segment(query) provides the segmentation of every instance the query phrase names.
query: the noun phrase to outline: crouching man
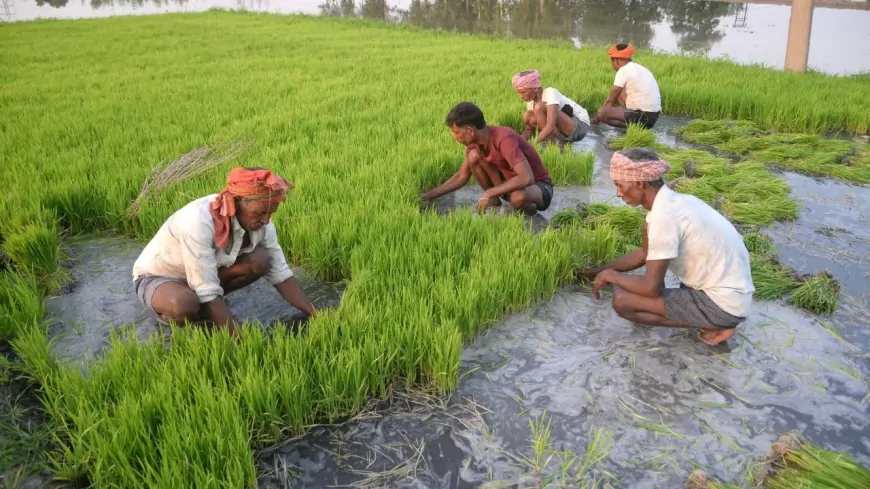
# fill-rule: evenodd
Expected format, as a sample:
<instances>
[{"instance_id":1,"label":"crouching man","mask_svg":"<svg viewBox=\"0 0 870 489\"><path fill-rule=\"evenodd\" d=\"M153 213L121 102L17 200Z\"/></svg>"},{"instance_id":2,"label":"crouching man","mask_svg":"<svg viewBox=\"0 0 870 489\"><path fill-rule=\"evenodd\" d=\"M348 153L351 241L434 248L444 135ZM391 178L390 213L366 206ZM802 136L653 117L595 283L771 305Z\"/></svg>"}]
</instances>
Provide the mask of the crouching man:
<instances>
[{"instance_id":1,"label":"crouching man","mask_svg":"<svg viewBox=\"0 0 870 489\"><path fill-rule=\"evenodd\" d=\"M220 327L227 327L231 336L236 337L239 323L222 297L233 291L246 287L262 277L269 281L286 301L310 317L316 312L290 269L278 242L275 227L270 219L293 186L281 177L263 168L236 168L229 173L226 187L221 192L194 200L170 216L142 252L133 267L134 290L141 302L163 322L210 320Z\"/></svg>"},{"instance_id":2,"label":"crouching man","mask_svg":"<svg viewBox=\"0 0 870 489\"><path fill-rule=\"evenodd\" d=\"M751 308L754 289L750 267L750 257L741 236L729 221L699 198L673 191L663 184L662 175L669 170L669 165L650 149L633 148L615 153L611 161L610 176L617 188L617 195L630 206L643 206L648 212L643 228L643 247L603 267L576 271L578 277L594 277L593 292L598 300L600 287L610 284L614 286L612 305L617 314L630 321L644 325L689 328L700 328L700 340L712 345L719 344L734 335L736 326L745 320ZM682 281L680 288L664 288L664 277L668 269ZM630 275L619 273L637 269L645 265L644 275Z\"/></svg>"}]
</instances>

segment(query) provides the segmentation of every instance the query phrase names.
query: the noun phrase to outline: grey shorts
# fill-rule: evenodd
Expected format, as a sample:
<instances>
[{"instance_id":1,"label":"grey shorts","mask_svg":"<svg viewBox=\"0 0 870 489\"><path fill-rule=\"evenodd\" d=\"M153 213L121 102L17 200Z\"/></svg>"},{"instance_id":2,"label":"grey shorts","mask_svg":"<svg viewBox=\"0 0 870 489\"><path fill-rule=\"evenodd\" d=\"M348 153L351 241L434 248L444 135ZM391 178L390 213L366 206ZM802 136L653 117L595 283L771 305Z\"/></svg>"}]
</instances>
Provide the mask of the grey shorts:
<instances>
[{"instance_id":1,"label":"grey shorts","mask_svg":"<svg viewBox=\"0 0 870 489\"><path fill-rule=\"evenodd\" d=\"M558 130L556 130L556 140L560 143L571 143L579 141L583 139L589 131L590 127L587 123L583 122L576 116L572 116L572 120L574 123L574 129L571 134L567 135L563 134Z\"/></svg>"},{"instance_id":2,"label":"grey shorts","mask_svg":"<svg viewBox=\"0 0 870 489\"><path fill-rule=\"evenodd\" d=\"M668 318L689 325L705 328L720 328L729 329L734 328L746 319L734 316L724 311L717 305L702 291L689 288L681 284L680 288L666 288L661 291L665 304L665 313Z\"/></svg>"},{"instance_id":3,"label":"grey shorts","mask_svg":"<svg viewBox=\"0 0 870 489\"><path fill-rule=\"evenodd\" d=\"M153 275L141 275L134 282L134 291L142 304L150 311L154 312L151 302L153 295L159 286L168 282L177 282L186 284L185 280L176 278Z\"/></svg>"}]
</instances>

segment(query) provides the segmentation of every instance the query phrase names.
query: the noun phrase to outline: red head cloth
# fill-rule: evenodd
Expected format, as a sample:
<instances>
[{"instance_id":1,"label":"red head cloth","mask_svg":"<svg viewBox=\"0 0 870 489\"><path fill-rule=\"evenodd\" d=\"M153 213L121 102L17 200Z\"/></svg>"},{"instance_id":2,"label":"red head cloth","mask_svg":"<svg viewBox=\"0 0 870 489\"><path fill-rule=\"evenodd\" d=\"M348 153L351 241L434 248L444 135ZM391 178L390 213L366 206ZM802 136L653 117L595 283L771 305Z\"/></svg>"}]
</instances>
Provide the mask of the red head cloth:
<instances>
[{"instance_id":1,"label":"red head cloth","mask_svg":"<svg viewBox=\"0 0 870 489\"><path fill-rule=\"evenodd\" d=\"M615 44L609 49L607 53L608 57L612 58L631 59L635 51L634 47L629 43L626 48L620 51Z\"/></svg>"},{"instance_id":2,"label":"red head cloth","mask_svg":"<svg viewBox=\"0 0 870 489\"><path fill-rule=\"evenodd\" d=\"M234 168L227 177L227 185L210 204L210 211L212 215L215 231L215 243L221 250L225 249L228 243L231 230L231 218L236 215L235 197L242 197L254 200L263 200L271 203L284 201L288 190L292 189L293 185L281 177L265 169L250 170L245 168Z\"/></svg>"},{"instance_id":3,"label":"red head cloth","mask_svg":"<svg viewBox=\"0 0 870 489\"><path fill-rule=\"evenodd\" d=\"M661 160L657 160L637 162L633 161L621 153L615 152L611 160L610 167L610 178L615 181L654 181L662 178L663 174L670 170L669 164L665 161Z\"/></svg>"},{"instance_id":4,"label":"red head cloth","mask_svg":"<svg viewBox=\"0 0 870 489\"><path fill-rule=\"evenodd\" d=\"M519 91L534 88L541 88L541 74L536 70L527 70L519 73L513 76L511 81L514 88Z\"/></svg>"}]
</instances>

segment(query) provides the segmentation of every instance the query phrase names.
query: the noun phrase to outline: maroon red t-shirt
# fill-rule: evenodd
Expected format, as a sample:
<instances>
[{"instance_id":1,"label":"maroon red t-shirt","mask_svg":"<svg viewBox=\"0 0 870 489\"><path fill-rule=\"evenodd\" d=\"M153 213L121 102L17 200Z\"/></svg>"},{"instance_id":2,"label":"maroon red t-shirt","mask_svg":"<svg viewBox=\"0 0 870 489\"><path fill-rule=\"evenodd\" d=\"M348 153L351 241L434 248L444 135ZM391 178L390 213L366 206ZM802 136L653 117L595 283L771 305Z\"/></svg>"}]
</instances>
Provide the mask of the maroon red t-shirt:
<instances>
[{"instance_id":1,"label":"maroon red t-shirt","mask_svg":"<svg viewBox=\"0 0 870 489\"><path fill-rule=\"evenodd\" d=\"M490 126L490 137L489 146L480 152L485 161L495 166L501 173L506 181L516 176L515 166L524 160L528 162L536 182L550 181L550 176L543 164L539 154L531 144L512 128L501 126ZM475 143L466 147L466 156L472 149L480 149Z\"/></svg>"}]
</instances>

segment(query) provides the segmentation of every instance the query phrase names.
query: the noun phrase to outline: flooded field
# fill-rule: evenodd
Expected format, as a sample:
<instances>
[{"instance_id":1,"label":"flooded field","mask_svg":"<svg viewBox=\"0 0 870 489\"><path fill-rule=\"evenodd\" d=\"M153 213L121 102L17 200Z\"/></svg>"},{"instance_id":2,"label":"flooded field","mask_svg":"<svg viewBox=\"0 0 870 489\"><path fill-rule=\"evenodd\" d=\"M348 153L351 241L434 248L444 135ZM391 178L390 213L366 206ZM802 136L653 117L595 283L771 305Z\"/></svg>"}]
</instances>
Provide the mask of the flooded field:
<instances>
[{"instance_id":1,"label":"flooded field","mask_svg":"<svg viewBox=\"0 0 870 489\"><path fill-rule=\"evenodd\" d=\"M803 207L798 221L767 230L781 249L783 261L804 274L828 269L844 285L844 303L832 318L821 319L776 302L756 301L755 311L734 339L713 349L697 341L696 332L637 326L616 316L606 299L597 303L583 284L561 288L551 300L509 317L464 347L459 388L449 400L422 392L400 392L388 402L373 403L342 426L324 426L258 453L261 488L320 487L424 488L589 487L680 487L691 470L699 468L722 482L740 484L751 464L781 434L794 429L811 441L848 452L865 464L870 464L870 393L865 379L870 372L867 300L870 296L870 231L866 224L870 189L787 173L782 175ZM82 366L105 345L111 328L135 322L141 338L157 331L156 321L143 310L133 294L128 271L142 244L111 237L70 242L76 284L70 293L47 300L55 353L67 361L82 361ZM582 202L611 200L615 194L606 173L611 153L604 142L618 132L595 129L575 149L596 151L596 184L591 187L557 186L551 209L530 220L534 228L543 230L554 213ZM267 323L276 319L292 320L295 311L261 282L227 297L230 305L243 317ZM335 306L340 301L341 287L302 279L317 307ZM434 203L440 213L475 204L477 190L470 186ZM665 116L655 129L659 143L683 146L669 131L687 121ZM677 285L669 274L668 286Z\"/></svg>"},{"instance_id":2,"label":"flooded field","mask_svg":"<svg viewBox=\"0 0 870 489\"><path fill-rule=\"evenodd\" d=\"M643 50L673 52L728 58L740 63L761 64L782 69L785 56L790 7L775 1L752 3L694 0L571 0L558 2L531 0L155 0L0 0L0 17L10 20L28 20L42 17L77 18L201 11L213 8L339 16L356 16L433 28L524 38L558 39L572 42L578 47L588 44L607 45L617 41L632 42ZM817 2L814 12L808 65L810 69L837 74L852 74L870 71L870 0L831 0L828 4Z\"/></svg>"}]
</instances>

